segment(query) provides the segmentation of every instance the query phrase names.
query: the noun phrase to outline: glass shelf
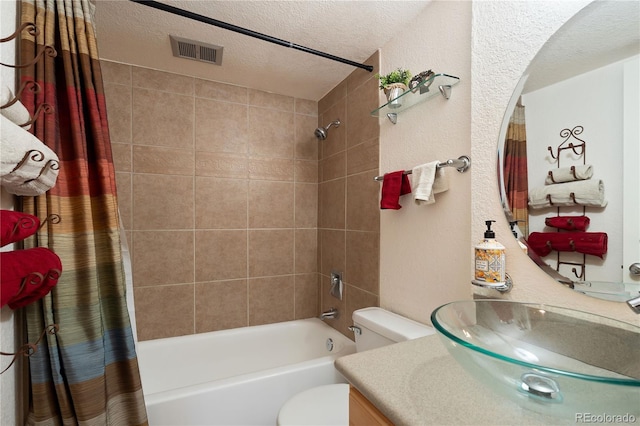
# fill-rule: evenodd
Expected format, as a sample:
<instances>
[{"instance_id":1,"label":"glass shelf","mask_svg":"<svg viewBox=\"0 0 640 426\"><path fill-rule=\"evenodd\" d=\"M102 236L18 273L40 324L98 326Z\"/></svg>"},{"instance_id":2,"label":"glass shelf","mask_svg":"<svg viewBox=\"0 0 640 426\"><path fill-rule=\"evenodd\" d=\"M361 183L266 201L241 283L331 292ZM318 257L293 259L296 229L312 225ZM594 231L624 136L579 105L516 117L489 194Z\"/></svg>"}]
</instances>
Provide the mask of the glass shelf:
<instances>
[{"instance_id":1,"label":"glass shelf","mask_svg":"<svg viewBox=\"0 0 640 426\"><path fill-rule=\"evenodd\" d=\"M445 74L436 74L428 79L423 81L412 90L405 91L399 96L389 101L375 110L371 112L371 116L378 117L385 115L395 124L396 122L397 114L429 99L439 94L449 99L451 91L451 87L459 83L460 79L457 77ZM396 104L400 101L401 105Z\"/></svg>"}]
</instances>

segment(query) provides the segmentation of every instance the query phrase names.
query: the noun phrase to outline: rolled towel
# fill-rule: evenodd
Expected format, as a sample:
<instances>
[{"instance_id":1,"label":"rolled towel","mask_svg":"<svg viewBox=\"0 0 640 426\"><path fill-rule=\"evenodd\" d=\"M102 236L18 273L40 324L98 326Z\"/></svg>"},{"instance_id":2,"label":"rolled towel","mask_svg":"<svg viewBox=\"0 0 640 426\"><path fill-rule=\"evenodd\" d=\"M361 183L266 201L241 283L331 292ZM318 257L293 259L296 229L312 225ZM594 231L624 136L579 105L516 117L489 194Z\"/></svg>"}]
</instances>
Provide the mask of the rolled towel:
<instances>
[{"instance_id":1,"label":"rolled towel","mask_svg":"<svg viewBox=\"0 0 640 426\"><path fill-rule=\"evenodd\" d=\"M399 203L399 197L404 194L411 193L411 185L406 174L402 170L385 174L383 178L382 191L380 207L382 209L392 209L397 210L403 207Z\"/></svg>"},{"instance_id":2,"label":"rolled towel","mask_svg":"<svg viewBox=\"0 0 640 426\"><path fill-rule=\"evenodd\" d=\"M30 292L22 292L8 302L8 306L12 309L15 310L30 304L40 299L50 292L55 285L57 284L62 272L62 269L51 268L44 277L44 279L42 283L34 288L30 289Z\"/></svg>"},{"instance_id":3,"label":"rolled towel","mask_svg":"<svg viewBox=\"0 0 640 426\"><path fill-rule=\"evenodd\" d=\"M574 252L597 256L601 258L607 253L608 237L606 233L598 232L532 232L527 239L528 246L539 256L546 256L553 250L563 252Z\"/></svg>"},{"instance_id":4,"label":"rolled towel","mask_svg":"<svg viewBox=\"0 0 640 426\"><path fill-rule=\"evenodd\" d=\"M20 127L31 120L29 113L22 103L17 99L16 102L6 107L0 109L0 114L4 116ZM14 95L9 87L4 84L0 83L0 107L8 104L15 99ZM23 127L28 130L31 125Z\"/></svg>"},{"instance_id":5,"label":"rolled towel","mask_svg":"<svg viewBox=\"0 0 640 426\"><path fill-rule=\"evenodd\" d=\"M414 202L419 205L426 205L435 203L435 199L434 194L443 192L448 190L448 178L443 168L438 168L439 161L435 161L417 166L412 169L412 184L414 196Z\"/></svg>"},{"instance_id":6,"label":"rolled towel","mask_svg":"<svg viewBox=\"0 0 640 426\"><path fill-rule=\"evenodd\" d=\"M58 256L48 248L38 247L29 249L4 252L0 253L0 261L2 265L0 272L0 306L7 304L13 309L21 307L46 295L57 282L62 270L61 262Z\"/></svg>"},{"instance_id":7,"label":"rolled towel","mask_svg":"<svg viewBox=\"0 0 640 426\"><path fill-rule=\"evenodd\" d=\"M9 210L0 210L0 246L4 246L8 244L22 240L34 234L38 229L40 225L40 220L35 216L25 213Z\"/></svg>"},{"instance_id":8,"label":"rolled towel","mask_svg":"<svg viewBox=\"0 0 640 426\"><path fill-rule=\"evenodd\" d=\"M595 207L605 207L607 202L604 198L604 185L602 180L590 180L575 181L553 185L546 185L542 187L534 188L529 191L529 207L536 209L554 206L572 206L577 205Z\"/></svg>"},{"instance_id":9,"label":"rolled towel","mask_svg":"<svg viewBox=\"0 0 640 426\"><path fill-rule=\"evenodd\" d=\"M42 194L54 186L57 179L59 166L57 155L32 134L16 125L4 116L0 115L0 150L2 154L0 161L0 182L8 192L17 195L36 196Z\"/></svg>"},{"instance_id":10,"label":"rolled towel","mask_svg":"<svg viewBox=\"0 0 640 426\"><path fill-rule=\"evenodd\" d=\"M45 193L55 185L55 179L50 178L56 173L52 170L45 175L38 179L17 185L5 186L9 193L20 196L38 196Z\"/></svg>"},{"instance_id":11,"label":"rolled towel","mask_svg":"<svg viewBox=\"0 0 640 426\"><path fill-rule=\"evenodd\" d=\"M592 165L579 165L551 170L549 171L545 180L545 184L548 185L573 181L590 179L593 175L593 169Z\"/></svg>"},{"instance_id":12,"label":"rolled towel","mask_svg":"<svg viewBox=\"0 0 640 426\"><path fill-rule=\"evenodd\" d=\"M587 227L589 226L590 220L588 217L583 215L584 216L562 216L550 217L545 219L545 225L551 227L569 231L586 231Z\"/></svg>"}]
</instances>

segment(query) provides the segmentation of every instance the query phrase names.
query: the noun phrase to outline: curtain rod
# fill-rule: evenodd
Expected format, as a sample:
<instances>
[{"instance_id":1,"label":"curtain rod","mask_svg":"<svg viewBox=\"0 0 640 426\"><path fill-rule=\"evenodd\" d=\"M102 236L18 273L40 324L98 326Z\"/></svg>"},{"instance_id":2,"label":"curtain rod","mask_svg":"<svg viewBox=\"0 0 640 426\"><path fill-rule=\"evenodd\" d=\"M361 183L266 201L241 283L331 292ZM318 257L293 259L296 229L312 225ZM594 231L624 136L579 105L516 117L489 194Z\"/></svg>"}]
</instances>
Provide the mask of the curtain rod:
<instances>
[{"instance_id":1,"label":"curtain rod","mask_svg":"<svg viewBox=\"0 0 640 426\"><path fill-rule=\"evenodd\" d=\"M370 72L373 72L373 66L359 63L309 48L264 34L211 18L155 1L145 0L130 0L130 1L161 10L184 17L201 22L246 35L276 44L319 56L336 61L364 69Z\"/></svg>"}]
</instances>

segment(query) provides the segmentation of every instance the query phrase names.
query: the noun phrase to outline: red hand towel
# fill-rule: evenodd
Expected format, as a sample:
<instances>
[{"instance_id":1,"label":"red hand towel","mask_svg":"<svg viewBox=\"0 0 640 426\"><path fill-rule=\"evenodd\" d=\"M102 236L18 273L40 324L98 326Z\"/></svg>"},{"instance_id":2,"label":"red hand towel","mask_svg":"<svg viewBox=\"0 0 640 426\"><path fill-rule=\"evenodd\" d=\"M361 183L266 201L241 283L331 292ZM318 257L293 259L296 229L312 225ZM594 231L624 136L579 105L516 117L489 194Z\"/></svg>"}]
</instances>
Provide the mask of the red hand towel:
<instances>
[{"instance_id":1,"label":"red hand towel","mask_svg":"<svg viewBox=\"0 0 640 426\"><path fill-rule=\"evenodd\" d=\"M45 276L42 284L35 287L31 293L27 293L24 297L20 297L20 294L13 299L9 301L8 305L11 309L15 310L30 304L40 299L50 292L52 288L56 285L61 274L61 269L50 269L47 275Z\"/></svg>"},{"instance_id":2,"label":"red hand towel","mask_svg":"<svg viewBox=\"0 0 640 426\"><path fill-rule=\"evenodd\" d=\"M37 247L29 249L5 252L0 253L0 262L2 266L0 270L0 308L8 303L13 310L37 300L47 294L56 283L62 270L62 266L59 257L47 248Z\"/></svg>"},{"instance_id":3,"label":"red hand towel","mask_svg":"<svg viewBox=\"0 0 640 426\"><path fill-rule=\"evenodd\" d=\"M40 225L39 219L35 216L21 212L6 210L0 210L0 246L4 246L11 243L22 240L34 234Z\"/></svg>"},{"instance_id":4,"label":"red hand towel","mask_svg":"<svg viewBox=\"0 0 640 426\"><path fill-rule=\"evenodd\" d=\"M546 233L534 232L529 235L528 240L529 247L533 249L535 253L541 256L546 256L553 250L563 252L570 252L574 251L580 253L597 256L601 258L607 253L608 237L606 233L596 232L578 232Z\"/></svg>"},{"instance_id":5,"label":"red hand towel","mask_svg":"<svg viewBox=\"0 0 640 426\"><path fill-rule=\"evenodd\" d=\"M545 218L545 224L550 227L556 228L569 231L586 231L587 227L589 226L590 220L587 216L556 216L556 217Z\"/></svg>"},{"instance_id":6,"label":"red hand towel","mask_svg":"<svg viewBox=\"0 0 640 426\"><path fill-rule=\"evenodd\" d=\"M407 175L402 171L397 171L395 172L388 173L383 176L382 193L380 207L382 209L392 209L397 210L403 207L399 203L399 196L406 194L411 193L411 189L410 182Z\"/></svg>"}]
</instances>

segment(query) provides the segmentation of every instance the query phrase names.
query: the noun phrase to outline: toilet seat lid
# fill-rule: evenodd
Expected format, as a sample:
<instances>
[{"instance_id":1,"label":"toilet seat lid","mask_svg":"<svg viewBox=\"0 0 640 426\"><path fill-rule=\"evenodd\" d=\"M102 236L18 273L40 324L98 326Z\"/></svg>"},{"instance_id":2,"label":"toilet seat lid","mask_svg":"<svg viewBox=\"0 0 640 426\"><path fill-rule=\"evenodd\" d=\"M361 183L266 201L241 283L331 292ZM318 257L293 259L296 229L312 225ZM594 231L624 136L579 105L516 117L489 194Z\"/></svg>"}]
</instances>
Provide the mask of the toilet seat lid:
<instances>
[{"instance_id":1,"label":"toilet seat lid","mask_svg":"<svg viewBox=\"0 0 640 426\"><path fill-rule=\"evenodd\" d=\"M348 425L349 419L349 384L332 384L312 388L297 394L288 400L281 408L278 415L277 422L278 426L297 425L339 425L344 426Z\"/></svg>"}]
</instances>

